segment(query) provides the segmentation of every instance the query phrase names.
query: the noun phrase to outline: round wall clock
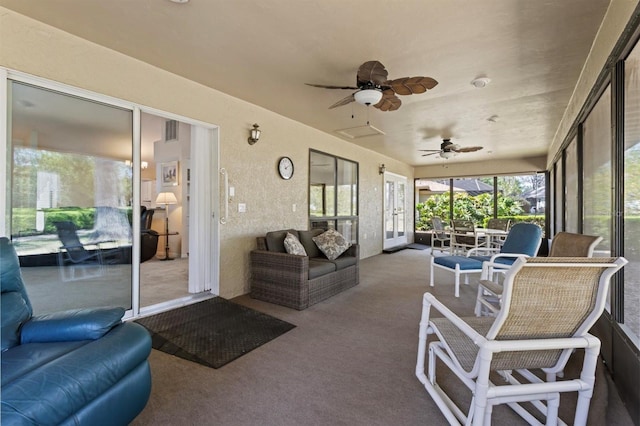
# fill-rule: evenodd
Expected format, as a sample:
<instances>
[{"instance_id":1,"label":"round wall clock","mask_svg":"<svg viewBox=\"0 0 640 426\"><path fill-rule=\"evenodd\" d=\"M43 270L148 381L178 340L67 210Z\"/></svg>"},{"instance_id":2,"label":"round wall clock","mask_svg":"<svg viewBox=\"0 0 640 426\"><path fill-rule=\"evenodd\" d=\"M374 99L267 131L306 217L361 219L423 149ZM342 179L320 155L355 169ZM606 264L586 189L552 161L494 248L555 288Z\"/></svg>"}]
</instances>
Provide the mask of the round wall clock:
<instances>
[{"instance_id":1,"label":"round wall clock","mask_svg":"<svg viewBox=\"0 0 640 426\"><path fill-rule=\"evenodd\" d=\"M286 180L291 179L294 172L294 166L292 160L288 157L283 157L279 159L278 167L278 171L282 179Z\"/></svg>"}]
</instances>

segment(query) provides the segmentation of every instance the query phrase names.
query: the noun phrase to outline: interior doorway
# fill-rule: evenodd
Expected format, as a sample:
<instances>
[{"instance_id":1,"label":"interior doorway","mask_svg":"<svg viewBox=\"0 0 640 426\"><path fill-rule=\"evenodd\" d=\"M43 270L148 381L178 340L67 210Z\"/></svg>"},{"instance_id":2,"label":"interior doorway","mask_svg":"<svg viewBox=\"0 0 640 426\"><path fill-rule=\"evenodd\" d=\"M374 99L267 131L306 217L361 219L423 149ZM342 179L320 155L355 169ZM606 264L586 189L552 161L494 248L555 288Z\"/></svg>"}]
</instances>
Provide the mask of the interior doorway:
<instances>
[{"instance_id":1,"label":"interior doorway","mask_svg":"<svg viewBox=\"0 0 640 426\"><path fill-rule=\"evenodd\" d=\"M387 249L408 244L407 241L406 223L407 219L406 215L407 187L407 178L403 176L387 172L384 172L384 238L383 249Z\"/></svg>"},{"instance_id":2,"label":"interior doorway","mask_svg":"<svg viewBox=\"0 0 640 426\"><path fill-rule=\"evenodd\" d=\"M145 243L155 247L153 255L141 257L140 272L140 312L152 311L206 294L212 289L213 276L211 256L215 256L213 216L213 174L216 150L215 134L212 129L151 113L141 112L141 165L148 166L141 171L140 195L141 205L141 244L145 253ZM144 238L147 232L152 234L152 238Z\"/></svg>"}]
</instances>

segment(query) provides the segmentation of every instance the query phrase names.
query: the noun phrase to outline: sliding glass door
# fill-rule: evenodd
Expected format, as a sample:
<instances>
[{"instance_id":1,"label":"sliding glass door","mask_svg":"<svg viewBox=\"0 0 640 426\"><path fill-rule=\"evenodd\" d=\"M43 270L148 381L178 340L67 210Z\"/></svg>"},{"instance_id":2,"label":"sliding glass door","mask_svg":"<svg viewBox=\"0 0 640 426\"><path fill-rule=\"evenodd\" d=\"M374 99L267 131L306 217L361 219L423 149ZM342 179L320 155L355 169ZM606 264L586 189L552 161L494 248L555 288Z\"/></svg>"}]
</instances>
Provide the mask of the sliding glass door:
<instances>
[{"instance_id":1,"label":"sliding glass door","mask_svg":"<svg viewBox=\"0 0 640 426\"><path fill-rule=\"evenodd\" d=\"M99 305L114 305L132 309L132 227L133 175L131 166L133 147L133 111L10 80L8 95L10 101L8 153L10 188L7 206L12 240L20 259L23 274L36 314Z\"/></svg>"}]
</instances>

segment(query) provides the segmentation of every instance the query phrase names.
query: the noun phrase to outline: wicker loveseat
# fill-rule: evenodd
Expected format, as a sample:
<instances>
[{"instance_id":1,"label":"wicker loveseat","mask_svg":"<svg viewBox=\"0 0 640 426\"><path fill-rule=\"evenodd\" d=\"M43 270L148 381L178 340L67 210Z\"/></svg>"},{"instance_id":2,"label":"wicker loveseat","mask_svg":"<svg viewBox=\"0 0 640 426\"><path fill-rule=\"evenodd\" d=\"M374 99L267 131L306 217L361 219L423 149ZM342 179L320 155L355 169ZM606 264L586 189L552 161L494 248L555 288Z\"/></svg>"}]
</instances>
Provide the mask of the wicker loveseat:
<instances>
[{"instance_id":1,"label":"wicker loveseat","mask_svg":"<svg viewBox=\"0 0 640 426\"><path fill-rule=\"evenodd\" d=\"M307 231L290 230L268 232L265 237L257 237L257 249L250 252L251 282L251 297L257 299L301 310L354 286L359 283L359 246L354 244L335 260L329 260L318 248L312 238L324 233L320 228ZM305 249L307 256L288 254L283 243L288 232L296 236Z\"/></svg>"}]
</instances>

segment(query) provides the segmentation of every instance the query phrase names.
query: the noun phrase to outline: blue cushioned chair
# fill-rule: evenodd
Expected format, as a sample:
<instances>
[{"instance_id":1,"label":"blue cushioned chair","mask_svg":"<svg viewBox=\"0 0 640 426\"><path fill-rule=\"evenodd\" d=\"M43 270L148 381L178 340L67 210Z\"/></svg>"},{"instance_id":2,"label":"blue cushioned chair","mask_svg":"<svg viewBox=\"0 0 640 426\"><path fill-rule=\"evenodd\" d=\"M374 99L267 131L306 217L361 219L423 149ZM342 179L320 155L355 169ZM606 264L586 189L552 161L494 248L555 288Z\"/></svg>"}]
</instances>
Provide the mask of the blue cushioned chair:
<instances>
[{"instance_id":1,"label":"blue cushioned chair","mask_svg":"<svg viewBox=\"0 0 640 426\"><path fill-rule=\"evenodd\" d=\"M1 237L0 242L1 334L1 384L0 417L4 425L127 425L141 412L148 400L151 388L151 378L148 359L151 348L151 339L147 331L136 323L122 323L123 307L85 309L35 316L24 285L16 252L7 238Z\"/></svg>"},{"instance_id":2,"label":"blue cushioned chair","mask_svg":"<svg viewBox=\"0 0 640 426\"><path fill-rule=\"evenodd\" d=\"M535 256L541 243L542 231L539 226L531 223L518 223L512 227L502 247L498 249L482 248L469 250L466 256L431 256L430 277L430 286L434 287L434 269L439 268L454 272L455 276L455 297L459 297L460 274L481 273L483 262L488 261L497 264L502 264L508 267L519 257L526 257ZM468 276L465 276L465 284L468 284Z\"/></svg>"}]
</instances>

